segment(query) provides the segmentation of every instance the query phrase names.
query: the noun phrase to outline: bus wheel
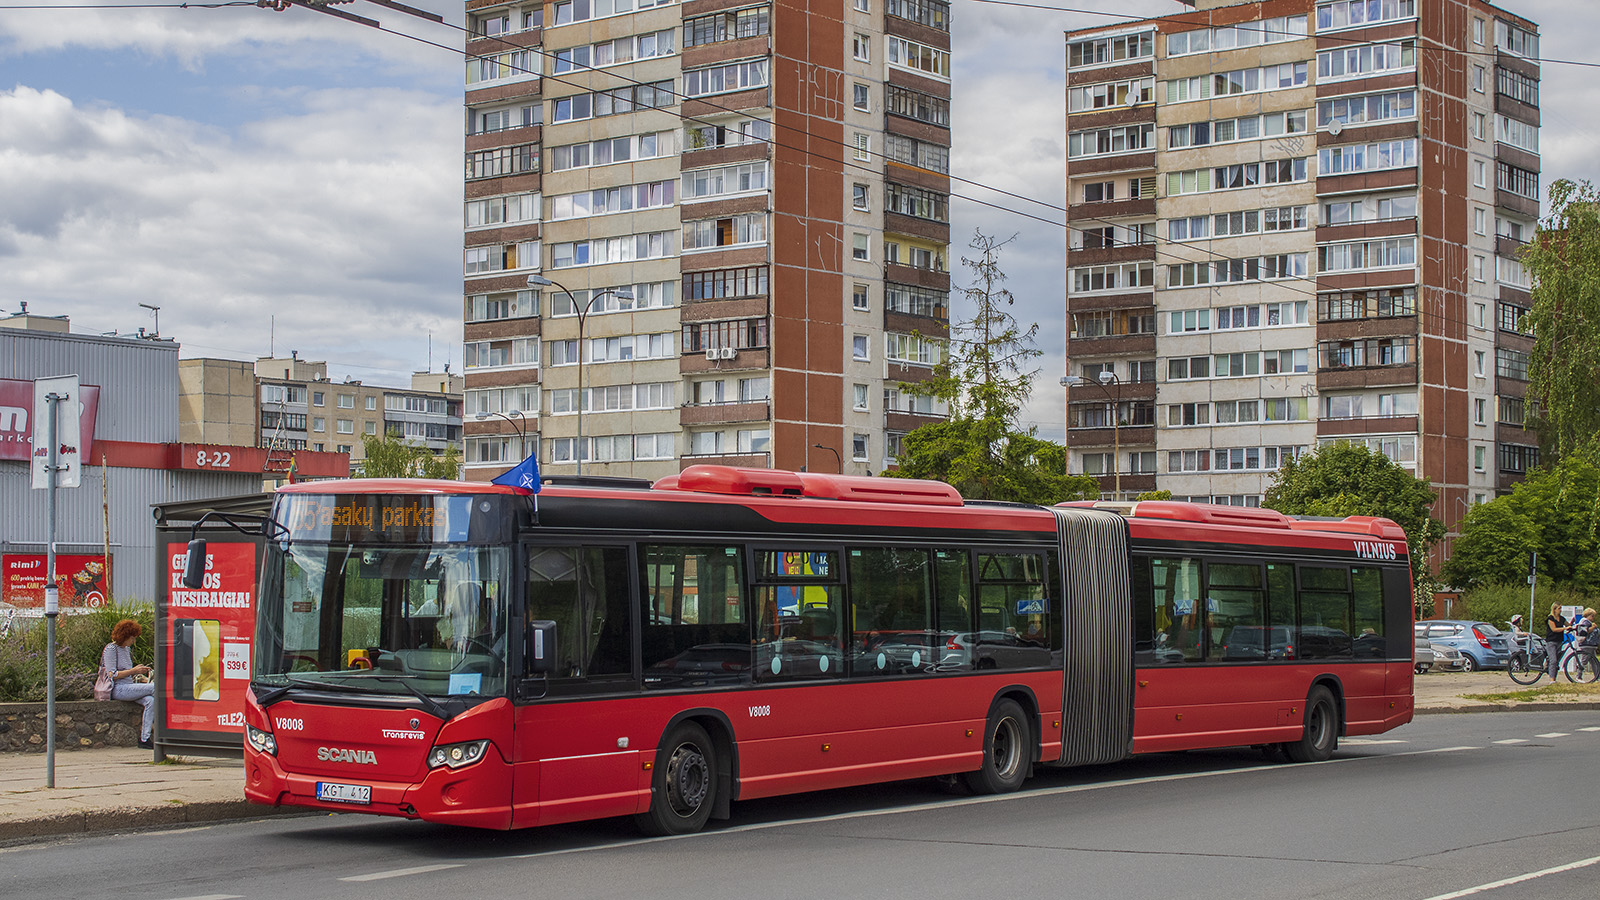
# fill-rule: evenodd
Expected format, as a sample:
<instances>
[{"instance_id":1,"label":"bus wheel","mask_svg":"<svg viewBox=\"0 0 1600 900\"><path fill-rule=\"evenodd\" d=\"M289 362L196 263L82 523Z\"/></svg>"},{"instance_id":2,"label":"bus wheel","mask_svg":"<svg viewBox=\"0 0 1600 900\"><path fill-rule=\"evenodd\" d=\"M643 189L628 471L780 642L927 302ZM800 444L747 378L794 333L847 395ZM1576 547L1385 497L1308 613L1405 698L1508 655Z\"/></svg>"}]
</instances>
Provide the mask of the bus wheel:
<instances>
[{"instance_id":1,"label":"bus wheel","mask_svg":"<svg viewBox=\"0 0 1600 900\"><path fill-rule=\"evenodd\" d=\"M996 704L989 714L985 730L982 767L976 771L965 773L963 777L970 789L976 794L995 794L1013 792L1022 786L1028 772L1032 744L1029 723L1021 707L1014 700L1006 699Z\"/></svg>"},{"instance_id":2,"label":"bus wheel","mask_svg":"<svg viewBox=\"0 0 1600 900\"><path fill-rule=\"evenodd\" d=\"M1306 702L1303 733L1300 740L1283 744L1284 753L1294 762L1319 762L1329 759L1336 748L1339 727L1337 711L1331 694L1326 688L1318 686L1311 691Z\"/></svg>"},{"instance_id":3,"label":"bus wheel","mask_svg":"<svg viewBox=\"0 0 1600 900\"><path fill-rule=\"evenodd\" d=\"M661 836L694 833L702 828L714 807L716 787L715 748L705 730L694 722L684 722L672 729L659 747L653 773L651 803L648 812L635 816L637 826L648 835Z\"/></svg>"}]
</instances>

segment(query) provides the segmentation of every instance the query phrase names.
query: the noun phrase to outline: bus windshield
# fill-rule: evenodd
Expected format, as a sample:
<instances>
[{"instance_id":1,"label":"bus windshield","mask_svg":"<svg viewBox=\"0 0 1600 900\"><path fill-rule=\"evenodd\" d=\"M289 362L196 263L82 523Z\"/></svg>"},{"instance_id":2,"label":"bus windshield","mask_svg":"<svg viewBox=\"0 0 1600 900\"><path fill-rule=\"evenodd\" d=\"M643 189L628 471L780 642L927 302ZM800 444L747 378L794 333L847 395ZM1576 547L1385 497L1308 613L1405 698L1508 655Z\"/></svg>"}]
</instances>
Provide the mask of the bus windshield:
<instances>
[{"instance_id":1,"label":"bus windshield","mask_svg":"<svg viewBox=\"0 0 1600 900\"><path fill-rule=\"evenodd\" d=\"M418 546L287 542L269 546L257 631L254 683L264 687L301 686L348 692L469 697L505 694L510 552L509 548L444 544Z\"/></svg>"}]
</instances>

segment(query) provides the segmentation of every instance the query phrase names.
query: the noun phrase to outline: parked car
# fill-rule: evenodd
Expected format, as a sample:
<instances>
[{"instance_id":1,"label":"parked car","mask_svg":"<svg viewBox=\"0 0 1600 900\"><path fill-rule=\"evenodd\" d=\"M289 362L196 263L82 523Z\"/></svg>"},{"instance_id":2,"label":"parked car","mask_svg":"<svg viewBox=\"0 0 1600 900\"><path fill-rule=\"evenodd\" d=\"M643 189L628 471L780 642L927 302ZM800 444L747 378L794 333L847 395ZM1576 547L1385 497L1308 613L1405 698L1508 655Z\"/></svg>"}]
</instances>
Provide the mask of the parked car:
<instances>
[{"instance_id":1,"label":"parked car","mask_svg":"<svg viewBox=\"0 0 1600 900\"><path fill-rule=\"evenodd\" d=\"M1458 650L1453 647L1440 644L1432 647L1435 659L1433 668L1438 671L1466 671L1468 664L1468 658Z\"/></svg>"},{"instance_id":2,"label":"parked car","mask_svg":"<svg viewBox=\"0 0 1600 900\"><path fill-rule=\"evenodd\" d=\"M1464 658L1464 671L1472 671L1485 668L1503 668L1506 664L1509 651L1507 635L1487 622L1470 620L1429 620L1415 623L1416 634L1428 638L1434 647L1445 646L1458 650Z\"/></svg>"},{"instance_id":3,"label":"parked car","mask_svg":"<svg viewBox=\"0 0 1600 900\"><path fill-rule=\"evenodd\" d=\"M1434 666L1436 655L1430 640L1420 631L1414 635L1414 669L1417 674L1425 674Z\"/></svg>"}]
</instances>

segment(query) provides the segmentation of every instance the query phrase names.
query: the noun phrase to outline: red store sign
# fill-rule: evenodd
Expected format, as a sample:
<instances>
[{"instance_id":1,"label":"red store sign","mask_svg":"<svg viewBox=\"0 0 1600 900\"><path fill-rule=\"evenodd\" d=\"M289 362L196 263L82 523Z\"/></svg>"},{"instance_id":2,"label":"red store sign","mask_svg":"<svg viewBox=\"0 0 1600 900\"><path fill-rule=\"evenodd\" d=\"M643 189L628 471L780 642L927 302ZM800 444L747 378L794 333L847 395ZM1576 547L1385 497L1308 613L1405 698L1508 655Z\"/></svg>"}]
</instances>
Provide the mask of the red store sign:
<instances>
[{"instance_id":1,"label":"red store sign","mask_svg":"<svg viewBox=\"0 0 1600 900\"><path fill-rule=\"evenodd\" d=\"M0 459L31 461L34 393L33 382L29 380L0 379ZM93 454L93 439L100 387L85 385L81 387L80 437L78 443L84 465L98 464L98 460Z\"/></svg>"}]
</instances>

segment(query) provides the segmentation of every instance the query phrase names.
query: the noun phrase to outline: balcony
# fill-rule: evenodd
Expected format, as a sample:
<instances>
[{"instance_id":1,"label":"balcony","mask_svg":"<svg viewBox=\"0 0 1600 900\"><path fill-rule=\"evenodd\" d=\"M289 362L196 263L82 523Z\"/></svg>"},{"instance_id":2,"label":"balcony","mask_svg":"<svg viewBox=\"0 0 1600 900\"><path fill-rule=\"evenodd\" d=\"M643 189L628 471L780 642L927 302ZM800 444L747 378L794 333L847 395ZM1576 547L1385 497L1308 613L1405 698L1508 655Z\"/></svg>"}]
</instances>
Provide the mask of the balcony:
<instances>
[{"instance_id":1,"label":"balcony","mask_svg":"<svg viewBox=\"0 0 1600 900\"><path fill-rule=\"evenodd\" d=\"M732 401L686 404L680 409L680 424L685 427L750 422L764 422L770 420L770 401Z\"/></svg>"},{"instance_id":2,"label":"balcony","mask_svg":"<svg viewBox=\"0 0 1600 900\"><path fill-rule=\"evenodd\" d=\"M1317 421L1317 437L1325 437L1370 434L1413 434L1417 432L1418 424L1418 416L1384 416L1334 419L1324 418Z\"/></svg>"},{"instance_id":3,"label":"balcony","mask_svg":"<svg viewBox=\"0 0 1600 900\"><path fill-rule=\"evenodd\" d=\"M889 431L907 433L923 425L940 423L947 421L947 417L938 414L909 412L892 410L887 410L884 415L884 428Z\"/></svg>"},{"instance_id":4,"label":"balcony","mask_svg":"<svg viewBox=\"0 0 1600 900\"><path fill-rule=\"evenodd\" d=\"M724 357L719 353L716 358L708 358L704 351L683 354L680 358L680 373L685 374L770 368L770 350L766 348L736 349L730 357Z\"/></svg>"},{"instance_id":5,"label":"balcony","mask_svg":"<svg viewBox=\"0 0 1600 900\"><path fill-rule=\"evenodd\" d=\"M712 454L686 454L679 458L680 470L693 465L715 465L766 468L771 468L770 452Z\"/></svg>"},{"instance_id":6,"label":"balcony","mask_svg":"<svg viewBox=\"0 0 1600 900\"><path fill-rule=\"evenodd\" d=\"M1318 391L1411 385L1417 384L1417 367L1415 363L1399 365L1319 369L1316 374Z\"/></svg>"},{"instance_id":7,"label":"balcony","mask_svg":"<svg viewBox=\"0 0 1600 900\"><path fill-rule=\"evenodd\" d=\"M1119 445L1125 451L1131 448L1152 447L1156 444L1155 426L1151 425L1124 425L1118 428L1108 426L1094 427L1075 427L1069 430L1069 446L1076 448L1092 447L1101 448L1112 448Z\"/></svg>"}]
</instances>

